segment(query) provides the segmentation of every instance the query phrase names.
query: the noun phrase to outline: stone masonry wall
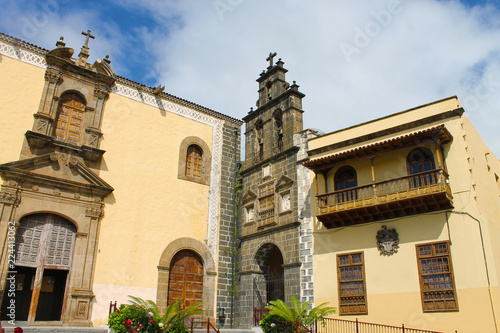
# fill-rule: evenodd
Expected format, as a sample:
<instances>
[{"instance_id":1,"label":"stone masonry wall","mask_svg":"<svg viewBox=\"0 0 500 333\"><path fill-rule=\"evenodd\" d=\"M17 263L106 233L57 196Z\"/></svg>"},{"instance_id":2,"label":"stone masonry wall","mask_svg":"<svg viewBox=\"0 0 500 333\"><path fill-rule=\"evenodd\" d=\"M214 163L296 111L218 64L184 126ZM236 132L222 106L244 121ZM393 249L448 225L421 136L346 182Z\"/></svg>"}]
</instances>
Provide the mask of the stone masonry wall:
<instances>
[{"instance_id":1,"label":"stone masonry wall","mask_svg":"<svg viewBox=\"0 0 500 333\"><path fill-rule=\"evenodd\" d=\"M217 309L224 308L226 318L224 327L229 327L231 316L231 302L232 260L232 237L234 233L234 224L236 223L234 215L235 175L237 168L235 161L240 162L241 136L240 128L226 123L223 128L223 141L221 171L222 175L221 180L221 196L219 228L218 270L217 279ZM236 144L236 158L235 155L235 142Z\"/></svg>"}]
</instances>

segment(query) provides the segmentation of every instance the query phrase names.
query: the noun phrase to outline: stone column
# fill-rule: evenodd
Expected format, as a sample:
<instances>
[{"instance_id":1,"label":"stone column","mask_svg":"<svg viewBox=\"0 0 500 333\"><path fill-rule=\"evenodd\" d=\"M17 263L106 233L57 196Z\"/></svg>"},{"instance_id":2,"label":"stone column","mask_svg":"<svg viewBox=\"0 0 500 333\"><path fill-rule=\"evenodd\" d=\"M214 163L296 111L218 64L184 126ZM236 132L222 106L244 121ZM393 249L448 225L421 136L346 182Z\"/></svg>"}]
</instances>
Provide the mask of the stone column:
<instances>
[{"instance_id":1,"label":"stone column","mask_svg":"<svg viewBox=\"0 0 500 333\"><path fill-rule=\"evenodd\" d=\"M97 249L97 240L100 222L102 215L102 210L100 205L90 205L85 212L88 219L87 230L78 233L75 243L75 251L73 256L73 260L69 290L70 290L67 311L65 315L65 322L67 321L69 325L82 326L91 326L90 316L91 312L92 300L95 296L92 289L93 278L95 258Z\"/></svg>"},{"instance_id":2,"label":"stone column","mask_svg":"<svg viewBox=\"0 0 500 333\"><path fill-rule=\"evenodd\" d=\"M51 136L53 127L57 110L57 106L59 99L55 95L57 86L62 82L61 72L48 68L45 74L45 84L43 90L38 112L34 114L35 120L33 126L33 131L42 134Z\"/></svg>"}]
</instances>

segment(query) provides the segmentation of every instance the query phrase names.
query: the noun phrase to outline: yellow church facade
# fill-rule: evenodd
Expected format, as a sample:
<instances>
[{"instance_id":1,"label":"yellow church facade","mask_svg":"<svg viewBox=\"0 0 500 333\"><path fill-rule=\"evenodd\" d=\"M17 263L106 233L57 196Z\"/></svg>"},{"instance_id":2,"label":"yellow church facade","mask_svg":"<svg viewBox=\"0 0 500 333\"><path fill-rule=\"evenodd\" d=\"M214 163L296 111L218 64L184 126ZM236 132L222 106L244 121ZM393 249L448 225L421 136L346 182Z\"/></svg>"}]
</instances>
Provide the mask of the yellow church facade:
<instances>
[{"instance_id":1,"label":"yellow church facade","mask_svg":"<svg viewBox=\"0 0 500 333\"><path fill-rule=\"evenodd\" d=\"M91 34L86 32L85 43L77 57L61 38L53 50L46 50L0 33L0 70L1 112L5 120L0 126L0 171L3 181L0 193L0 235L1 257L0 293L2 298L2 321L27 321L32 325L102 326L106 323L111 302L127 303L127 294L156 301L162 307L180 297L184 306L202 301L206 317L215 317L216 306L229 307L226 281L230 280L228 260L233 219L234 175L239 155L239 133L242 122L207 108L166 93L163 87L151 88L116 75L107 57L88 64ZM219 289L217 279L223 280Z\"/></svg>"},{"instance_id":2,"label":"yellow church facade","mask_svg":"<svg viewBox=\"0 0 500 333\"><path fill-rule=\"evenodd\" d=\"M314 222L313 240L314 294L316 305L326 301L339 308L335 318L402 326L446 332L498 332L500 299L499 288L499 208L500 168L499 161L488 148L465 115L459 100L455 96L445 99L317 137L309 140L308 160L302 163L311 170L311 193Z\"/></svg>"}]
</instances>

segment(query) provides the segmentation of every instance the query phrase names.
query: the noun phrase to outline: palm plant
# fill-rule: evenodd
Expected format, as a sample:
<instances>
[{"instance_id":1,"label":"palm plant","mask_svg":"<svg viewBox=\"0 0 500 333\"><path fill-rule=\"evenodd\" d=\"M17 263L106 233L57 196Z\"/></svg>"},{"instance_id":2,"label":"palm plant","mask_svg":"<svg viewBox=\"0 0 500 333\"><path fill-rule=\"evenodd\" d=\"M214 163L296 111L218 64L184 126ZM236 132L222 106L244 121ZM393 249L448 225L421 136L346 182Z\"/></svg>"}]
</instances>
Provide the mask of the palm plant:
<instances>
[{"instance_id":1,"label":"palm plant","mask_svg":"<svg viewBox=\"0 0 500 333\"><path fill-rule=\"evenodd\" d=\"M268 315L277 315L285 321L294 322L298 322L303 325L310 326L317 322L322 322L326 316L336 312L336 307L326 307L327 303L323 303L309 310L311 306L311 302L307 301L303 303L299 302L294 296L291 296L291 306L289 306L283 301L279 299L275 301L270 301L271 305L265 306L269 311Z\"/></svg>"},{"instance_id":2,"label":"palm plant","mask_svg":"<svg viewBox=\"0 0 500 333\"><path fill-rule=\"evenodd\" d=\"M181 309L181 303L180 299L171 305L167 306L165 313L161 315L157 306L156 303L150 300L144 300L138 297L130 296L129 295L131 306L148 315L150 319L150 323L145 323L149 326L155 326L151 332L156 332L158 327L162 331L168 332L176 326L184 322L184 320L191 317L202 313L203 311L201 308L202 303L197 303L186 308Z\"/></svg>"}]
</instances>

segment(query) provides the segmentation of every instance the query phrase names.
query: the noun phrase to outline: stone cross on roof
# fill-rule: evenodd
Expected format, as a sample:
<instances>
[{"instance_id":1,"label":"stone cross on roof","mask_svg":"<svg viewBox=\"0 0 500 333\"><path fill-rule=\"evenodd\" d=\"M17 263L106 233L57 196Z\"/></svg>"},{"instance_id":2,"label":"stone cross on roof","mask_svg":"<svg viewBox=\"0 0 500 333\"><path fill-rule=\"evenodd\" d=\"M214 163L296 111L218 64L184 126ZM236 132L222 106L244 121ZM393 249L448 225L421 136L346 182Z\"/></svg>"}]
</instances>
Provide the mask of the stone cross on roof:
<instances>
[{"instance_id":1,"label":"stone cross on roof","mask_svg":"<svg viewBox=\"0 0 500 333\"><path fill-rule=\"evenodd\" d=\"M87 32L82 32L82 35L86 36L85 44L82 46L81 51L79 54L79 58L76 62L76 64L82 67L86 67L87 65L87 61L89 57L89 50L88 43L90 38L95 39L95 36L91 35L91 31L87 29Z\"/></svg>"},{"instance_id":2,"label":"stone cross on roof","mask_svg":"<svg viewBox=\"0 0 500 333\"><path fill-rule=\"evenodd\" d=\"M91 35L91 31L89 30L87 30L87 33L83 32L81 34L85 36L86 36L86 38L84 46L85 48L89 48L88 47L89 38L95 39L95 36Z\"/></svg>"},{"instance_id":3,"label":"stone cross on roof","mask_svg":"<svg viewBox=\"0 0 500 333\"><path fill-rule=\"evenodd\" d=\"M278 53L274 52L275 53L271 52L268 57L267 59L266 57L266 61L269 61L270 63L269 67L272 67L273 65L273 58L278 55L276 54Z\"/></svg>"}]
</instances>

